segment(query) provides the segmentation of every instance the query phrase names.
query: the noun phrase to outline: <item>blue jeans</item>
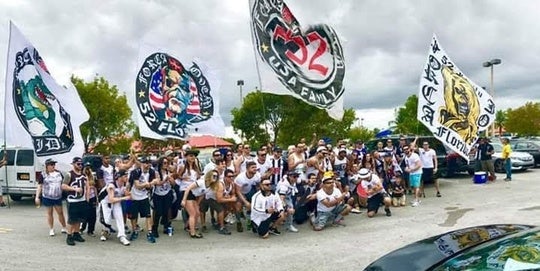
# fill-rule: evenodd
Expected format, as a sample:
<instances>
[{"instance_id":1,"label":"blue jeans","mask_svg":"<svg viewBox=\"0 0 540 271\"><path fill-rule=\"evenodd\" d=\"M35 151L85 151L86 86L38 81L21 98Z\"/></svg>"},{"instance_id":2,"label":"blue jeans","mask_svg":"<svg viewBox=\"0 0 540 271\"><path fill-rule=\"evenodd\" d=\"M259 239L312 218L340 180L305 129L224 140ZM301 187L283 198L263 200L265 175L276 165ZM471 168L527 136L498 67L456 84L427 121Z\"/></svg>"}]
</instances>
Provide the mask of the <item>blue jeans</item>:
<instances>
[{"instance_id":1,"label":"blue jeans","mask_svg":"<svg viewBox=\"0 0 540 271\"><path fill-rule=\"evenodd\" d=\"M506 178L511 179L512 175L511 168L511 160L512 159L509 158L505 159L504 166L506 173Z\"/></svg>"}]
</instances>

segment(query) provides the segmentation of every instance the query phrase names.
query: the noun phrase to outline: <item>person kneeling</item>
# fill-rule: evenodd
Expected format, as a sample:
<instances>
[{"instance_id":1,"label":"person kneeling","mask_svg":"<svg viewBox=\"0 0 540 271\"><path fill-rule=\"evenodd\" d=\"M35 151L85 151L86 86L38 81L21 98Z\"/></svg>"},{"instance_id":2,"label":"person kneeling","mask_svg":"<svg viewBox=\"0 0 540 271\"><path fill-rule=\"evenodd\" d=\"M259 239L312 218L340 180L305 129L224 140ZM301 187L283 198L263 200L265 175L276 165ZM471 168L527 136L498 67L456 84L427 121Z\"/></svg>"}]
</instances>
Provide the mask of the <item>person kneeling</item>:
<instances>
[{"instance_id":1,"label":"person kneeling","mask_svg":"<svg viewBox=\"0 0 540 271\"><path fill-rule=\"evenodd\" d=\"M317 216L311 216L310 221L313 227L313 230L318 231L322 230L330 221L335 225L345 226L343 219L344 216L348 215L352 208L350 205L346 204L344 200L348 195L350 193L343 193L336 187L334 178L330 174L325 174L322 181L322 188L317 193Z\"/></svg>"},{"instance_id":2,"label":"person kneeling","mask_svg":"<svg viewBox=\"0 0 540 271\"><path fill-rule=\"evenodd\" d=\"M272 193L271 180L265 179L261 181L260 190L253 195L251 205L251 213L252 231L263 238L268 238L269 234L280 235L280 233L275 226L281 225L286 217L281 199L276 194Z\"/></svg>"},{"instance_id":3,"label":"person kneeling","mask_svg":"<svg viewBox=\"0 0 540 271\"><path fill-rule=\"evenodd\" d=\"M368 205L367 210L368 208L367 216L371 218L377 213L379 208L383 202L385 207L386 216L391 216L390 206L391 204L391 199L388 194L384 189L380 180L379 177L372 173L366 168L362 168L359 172L359 177L361 180L361 185L367 193L368 197L367 203Z\"/></svg>"}]
</instances>

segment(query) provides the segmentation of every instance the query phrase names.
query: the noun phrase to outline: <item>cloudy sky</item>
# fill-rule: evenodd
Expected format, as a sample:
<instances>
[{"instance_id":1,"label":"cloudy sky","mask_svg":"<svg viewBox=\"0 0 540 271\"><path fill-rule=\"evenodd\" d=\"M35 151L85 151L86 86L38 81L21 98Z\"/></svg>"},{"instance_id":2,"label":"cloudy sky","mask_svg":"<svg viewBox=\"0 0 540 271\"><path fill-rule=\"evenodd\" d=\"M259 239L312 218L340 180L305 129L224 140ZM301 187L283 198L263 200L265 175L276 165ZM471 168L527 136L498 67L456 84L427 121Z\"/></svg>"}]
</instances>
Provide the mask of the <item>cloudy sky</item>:
<instances>
[{"instance_id":1,"label":"cloudy sky","mask_svg":"<svg viewBox=\"0 0 540 271\"><path fill-rule=\"evenodd\" d=\"M465 0L461 1L431 0L418 1L312 0L290 0L286 2L302 25L321 23L330 24L341 37L346 61L345 90L345 108L357 109L358 123L373 128L386 128L389 120L393 119L394 109L402 105L408 96L417 93L421 71L427 57L428 48L433 32L437 34L440 44L465 74L479 85L489 87L489 69L482 67L482 62L495 58L502 58L502 64L495 67L495 99L498 109L521 106L527 101L539 102L540 98L540 28L540 3L534 0L524 1L495 0L491 1ZM68 81L71 74L91 81L97 73L128 93L133 93L140 41L151 42L178 54L200 58L217 71L221 79L221 114L227 125L231 123L230 109L240 105L240 95L236 82L240 79L245 81L244 94L253 90L258 84L251 38L248 0L153 0L104 0L60 1L0 0L0 63L5 63L8 41L9 20L13 21L40 52L51 72L60 83ZM4 86L5 65L0 65L0 86ZM180 59L186 63L192 59Z\"/></svg>"}]
</instances>

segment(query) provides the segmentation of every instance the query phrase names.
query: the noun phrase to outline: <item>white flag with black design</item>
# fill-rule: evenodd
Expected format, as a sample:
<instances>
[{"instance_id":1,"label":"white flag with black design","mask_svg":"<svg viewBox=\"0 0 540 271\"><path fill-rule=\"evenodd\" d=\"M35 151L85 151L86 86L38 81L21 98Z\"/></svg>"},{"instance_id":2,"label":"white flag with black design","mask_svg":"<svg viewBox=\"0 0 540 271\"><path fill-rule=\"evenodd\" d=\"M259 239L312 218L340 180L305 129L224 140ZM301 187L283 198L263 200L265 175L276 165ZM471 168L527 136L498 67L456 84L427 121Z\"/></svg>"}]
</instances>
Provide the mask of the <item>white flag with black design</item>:
<instances>
[{"instance_id":1,"label":"white flag with black design","mask_svg":"<svg viewBox=\"0 0 540 271\"><path fill-rule=\"evenodd\" d=\"M419 88L417 118L444 144L467 160L469 160L469 153L472 146L477 140L480 132L486 130L495 119L495 106L494 101L490 94L463 74L442 48L434 34L430 47L428 57L421 76Z\"/></svg>"},{"instance_id":2,"label":"white flag with black design","mask_svg":"<svg viewBox=\"0 0 540 271\"><path fill-rule=\"evenodd\" d=\"M219 97L220 81L216 73L198 60L183 62L163 49L147 44L140 46L139 52L135 91L130 95L133 99L132 104L136 113L140 135L144 137L164 140L165 138L187 139L190 134L207 134L217 136L225 136L225 125L219 113Z\"/></svg>"},{"instance_id":3,"label":"white flag with black design","mask_svg":"<svg viewBox=\"0 0 540 271\"><path fill-rule=\"evenodd\" d=\"M4 126L5 140L7 145L33 148L41 162L51 157L59 162L59 168L70 168L70 164L73 157L77 156L81 157L84 153L84 144L80 133L79 126L89 119L89 115L76 90L71 83L66 87L60 86L50 74L44 61L36 49L24 36L14 24L10 21L10 32L6 76L6 82Z\"/></svg>"},{"instance_id":4,"label":"white flag with black design","mask_svg":"<svg viewBox=\"0 0 540 271\"><path fill-rule=\"evenodd\" d=\"M280 95L291 95L313 106L326 110L329 116L337 120L341 120L344 114L343 103L345 67L345 61L341 44L337 34L332 27L325 24L311 25L303 29L284 1L250 0L251 16L251 25L253 37L253 45L257 53L256 60L262 91Z\"/></svg>"}]
</instances>

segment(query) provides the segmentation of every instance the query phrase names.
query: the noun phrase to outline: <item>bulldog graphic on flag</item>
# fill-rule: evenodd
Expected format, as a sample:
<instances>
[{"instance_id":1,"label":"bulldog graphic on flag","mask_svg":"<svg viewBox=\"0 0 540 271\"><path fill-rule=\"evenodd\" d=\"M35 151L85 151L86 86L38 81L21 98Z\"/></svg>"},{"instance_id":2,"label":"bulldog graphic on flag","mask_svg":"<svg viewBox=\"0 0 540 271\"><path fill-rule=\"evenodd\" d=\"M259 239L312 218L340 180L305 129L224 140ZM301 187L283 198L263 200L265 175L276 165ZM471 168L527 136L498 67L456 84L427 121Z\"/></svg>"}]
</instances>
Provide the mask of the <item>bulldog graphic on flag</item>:
<instances>
[{"instance_id":1,"label":"bulldog graphic on flag","mask_svg":"<svg viewBox=\"0 0 540 271\"><path fill-rule=\"evenodd\" d=\"M330 26L322 24L312 26L302 29L298 21L283 1L251 0L252 29L254 40L254 46L265 66L259 72L262 79L278 80L280 84L269 83L262 86L262 90L277 94L286 94L294 96L309 104L328 111L329 115L334 118L340 120L343 114L343 103L342 96L345 90L343 83L345 72L345 62L340 41L336 33ZM281 92L279 88L287 88L288 92Z\"/></svg>"},{"instance_id":2,"label":"bulldog graphic on flag","mask_svg":"<svg viewBox=\"0 0 540 271\"><path fill-rule=\"evenodd\" d=\"M429 128L438 139L451 149L459 154L467 160L470 159L468 155L472 146L477 140L480 132L486 130L495 119L495 105L492 97L483 89L467 78L451 60L442 48L434 35L432 40L426 65L424 67L420 82L417 117L425 126Z\"/></svg>"}]
</instances>

